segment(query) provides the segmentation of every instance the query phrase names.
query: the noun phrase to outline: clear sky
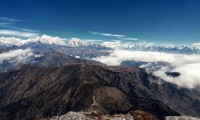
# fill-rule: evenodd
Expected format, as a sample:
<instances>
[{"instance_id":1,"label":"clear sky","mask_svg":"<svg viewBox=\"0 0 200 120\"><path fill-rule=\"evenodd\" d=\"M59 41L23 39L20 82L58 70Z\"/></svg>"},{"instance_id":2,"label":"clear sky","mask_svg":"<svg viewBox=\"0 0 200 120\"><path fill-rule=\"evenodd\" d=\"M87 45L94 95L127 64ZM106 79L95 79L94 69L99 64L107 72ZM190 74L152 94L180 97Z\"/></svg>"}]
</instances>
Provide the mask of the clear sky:
<instances>
[{"instance_id":1,"label":"clear sky","mask_svg":"<svg viewBox=\"0 0 200 120\"><path fill-rule=\"evenodd\" d=\"M110 40L118 40L132 42L151 42L158 43L187 44L198 42L200 42L200 0L0 0L0 36L7 36L30 37L45 34L53 36L58 36L62 38L68 38L75 37L83 39L92 39L109 41Z\"/></svg>"}]
</instances>

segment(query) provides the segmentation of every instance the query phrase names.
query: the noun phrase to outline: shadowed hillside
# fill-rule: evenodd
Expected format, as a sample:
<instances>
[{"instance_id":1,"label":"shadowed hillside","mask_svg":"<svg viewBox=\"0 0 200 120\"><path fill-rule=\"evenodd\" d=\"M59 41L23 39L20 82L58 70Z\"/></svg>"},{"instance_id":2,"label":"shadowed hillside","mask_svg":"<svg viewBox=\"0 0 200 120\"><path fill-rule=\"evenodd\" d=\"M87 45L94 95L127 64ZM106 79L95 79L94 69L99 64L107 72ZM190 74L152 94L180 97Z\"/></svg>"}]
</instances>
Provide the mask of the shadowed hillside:
<instances>
[{"instance_id":1,"label":"shadowed hillside","mask_svg":"<svg viewBox=\"0 0 200 120\"><path fill-rule=\"evenodd\" d=\"M46 118L57 115L61 115L66 113L69 111L97 111L100 113L105 114L126 113L131 110L138 109L146 111L156 116L161 119L165 116L170 115L179 115L179 114L162 103L156 100L130 95L134 93L125 91L129 89L137 91L138 88L133 89L126 85L127 81L131 81L136 82L139 80L145 84L148 79L145 79L140 75L147 74L137 68L113 67L103 67L80 64L78 65L72 65L61 67L50 68L46 67L36 67L24 66L19 70L1 74L0 77L0 91L2 91L0 94L0 114L2 118L9 119L36 119L45 117Z\"/></svg>"}]
</instances>

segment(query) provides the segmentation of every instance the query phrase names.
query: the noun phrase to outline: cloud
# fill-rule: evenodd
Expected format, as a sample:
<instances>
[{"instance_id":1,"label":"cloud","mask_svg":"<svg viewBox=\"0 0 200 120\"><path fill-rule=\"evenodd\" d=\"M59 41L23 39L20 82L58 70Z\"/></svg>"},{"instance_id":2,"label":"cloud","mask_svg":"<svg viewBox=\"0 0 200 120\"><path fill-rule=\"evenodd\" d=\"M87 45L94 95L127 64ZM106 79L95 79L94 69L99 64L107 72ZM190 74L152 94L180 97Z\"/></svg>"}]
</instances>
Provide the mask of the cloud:
<instances>
[{"instance_id":1,"label":"cloud","mask_svg":"<svg viewBox=\"0 0 200 120\"><path fill-rule=\"evenodd\" d=\"M123 37L125 38L121 38L119 39L125 40L138 41L140 39L136 38L131 38Z\"/></svg>"},{"instance_id":2,"label":"cloud","mask_svg":"<svg viewBox=\"0 0 200 120\"><path fill-rule=\"evenodd\" d=\"M118 34L104 33L96 32L92 31L88 31L92 34L99 35L109 37L114 37L121 40L131 40L136 41L139 39L137 38L133 38L127 37L124 35Z\"/></svg>"},{"instance_id":3,"label":"cloud","mask_svg":"<svg viewBox=\"0 0 200 120\"><path fill-rule=\"evenodd\" d=\"M12 36L19 37L28 38L37 36L40 34L36 33L27 31L21 31L13 30L9 30L3 29L5 30L0 30L0 35L5 36Z\"/></svg>"},{"instance_id":4,"label":"cloud","mask_svg":"<svg viewBox=\"0 0 200 120\"><path fill-rule=\"evenodd\" d=\"M83 39L81 40L94 43L99 42L97 43L102 42L105 40L95 39Z\"/></svg>"},{"instance_id":5,"label":"cloud","mask_svg":"<svg viewBox=\"0 0 200 120\"><path fill-rule=\"evenodd\" d=\"M34 55L34 54L31 49L27 48L29 49L24 49L24 50L22 49L12 50L8 52L2 53L0 55L0 63L1 65L3 61L6 60L11 61L9 62L17 64L20 63L25 63L30 57Z\"/></svg>"},{"instance_id":6,"label":"cloud","mask_svg":"<svg viewBox=\"0 0 200 120\"><path fill-rule=\"evenodd\" d=\"M181 87L192 88L199 87L200 85L200 77L199 73L200 69L200 55L196 54L191 55L181 54L175 54L156 52L149 52L135 51L119 50L115 50L108 56L103 56L95 58L93 59L99 61L108 65L113 66L121 65L122 62L127 60L129 61L133 61L152 62L165 62L170 64L170 66L164 66L160 69L153 72L155 75L169 82L176 84ZM180 72L181 74L181 76L175 78L167 76L165 73L166 72L170 71L169 70L173 72Z\"/></svg>"},{"instance_id":7,"label":"cloud","mask_svg":"<svg viewBox=\"0 0 200 120\"><path fill-rule=\"evenodd\" d=\"M24 28L19 29L22 31L31 32L38 32L40 31L30 29Z\"/></svg>"},{"instance_id":8,"label":"cloud","mask_svg":"<svg viewBox=\"0 0 200 120\"><path fill-rule=\"evenodd\" d=\"M125 37L125 35L116 34L106 33L102 33L90 31L90 33L94 34L99 35L110 37Z\"/></svg>"},{"instance_id":9,"label":"cloud","mask_svg":"<svg viewBox=\"0 0 200 120\"><path fill-rule=\"evenodd\" d=\"M0 22L0 27L9 26L13 24L14 23L10 23L2 22L1 24Z\"/></svg>"},{"instance_id":10,"label":"cloud","mask_svg":"<svg viewBox=\"0 0 200 120\"><path fill-rule=\"evenodd\" d=\"M38 36L38 31L33 30L25 28L15 27L14 25L18 24L17 23L22 21L23 20L13 19L15 18L0 17L0 28L3 28L0 31L0 35L2 36L17 37L28 38Z\"/></svg>"},{"instance_id":11,"label":"cloud","mask_svg":"<svg viewBox=\"0 0 200 120\"><path fill-rule=\"evenodd\" d=\"M0 17L0 27L10 27L17 22L18 22L22 21L17 19L12 18L2 17Z\"/></svg>"},{"instance_id":12,"label":"cloud","mask_svg":"<svg viewBox=\"0 0 200 120\"><path fill-rule=\"evenodd\" d=\"M12 18L4 17L0 17L0 21L4 21L13 22L18 22L23 20L20 20Z\"/></svg>"},{"instance_id":13,"label":"cloud","mask_svg":"<svg viewBox=\"0 0 200 120\"><path fill-rule=\"evenodd\" d=\"M163 67L163 68L159 70L154 72L154 74L167 81L172 83L176 84L181 87L184 87L192 89L192 88L199 87L200 85L200 77L199 73L200 67L200 63L188 63L190 64L180 65L176 65L174 69L172 69L172 71L176 71L181 73L181 75L179 77L175 78L167 76L165 73L169 68L170 67Z\"/></svg>"},{"instance_id":14,"label":"cloud","mask_svg":"<svg viewBox=\"0 0 200 120\"><path fill-rule=\"evenodd\" d=\"M195 46L200 47L200 42L198 43L194 43L191 45Z\"/></svg>"}]
</instances>

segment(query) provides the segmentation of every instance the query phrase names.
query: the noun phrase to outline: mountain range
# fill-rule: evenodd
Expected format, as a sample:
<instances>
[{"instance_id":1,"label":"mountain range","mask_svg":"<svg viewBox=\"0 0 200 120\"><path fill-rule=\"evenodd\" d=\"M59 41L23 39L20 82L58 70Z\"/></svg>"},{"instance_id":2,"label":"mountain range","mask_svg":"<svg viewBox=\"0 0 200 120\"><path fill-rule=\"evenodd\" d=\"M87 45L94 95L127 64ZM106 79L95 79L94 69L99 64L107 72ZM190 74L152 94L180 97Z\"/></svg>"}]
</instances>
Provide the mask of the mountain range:
<instances>
[{"instance_id":1,"label":"mountain range","mask_svg":"<svg viewBox=\"0 0 200 120\"><path fill-rule=\"evenodd\" d=\"M91 51L97 50L95 51L101 50L106 51L114 49L136 50L139 51L155 51L172 53L187 54L199 54L200 52L200 48L198 47L186 45L179 46L175 46L170 44L156 45L152 43L134 43L128 42L130 43L124 43L116 41L110 42L103 42L98 44L91 42L86 41L76 38L72 38L68 40L64 40L58 37L53 37L46 35L44 35L40 37L35 37L24 40L23 40L19 38L10 37L12 38L2 37L0 39L0 48L8 48L13 49L13 47L18 48L32 48L37 50L41 50L41 51L46 48L48 50L43 50L48 53L49 49L53 49L58 51L67 52L65 51L69 52L69 51L65 49L69 48L68 49L71 47L88 49ZM89 56L85 56L83 57L87 57ZM58 49L59 47L59 51Z\"/></svg>"},{"instance_id":2,"label":"mountain range","mask_svg":"<svg viewBox=\"0 0 200 120\"><path fill-rule=\"evenodd\" d=\"M0 40L0 46L22 46L27 44L31 44L30 45L35 43L36 44L45 44L54 45L69 46L73 47L82 46L100 47L100 45L85 41L83 41L77 38L72 38L67 41L65 41L62 39L58 37L52 37L47 35L43 35L40 37L35 37L24 40L23 39L11 37L12 38L6 37L1 37Z\"/></svg>"},{"instance_id":3,"label":"mountain range","mask_svg":"<svg viewBox=\"0 0 200 120\"><path fill-rule=\"evenodd\" d=\"M22 120L33 119L49 119L54 116L59 116L67 113L71 111L79 112L81 111L92 113L104 115L125 114L130 114L136 111L141 111L150 115L154 116L159 120L164 120L166 116L174 116L187 115L197 117L199 117L200 109L200 91L197 89L191 89L180 87L175 84L168 82L156 76L146 70L154 71L163 67L164 66L171 66L165 62L159 62L125 61L124 60L120 66L107 66L106 64L90 59L100 56L108 56L115 49L119 49L149 51L162 51L175 53L196 54L199 52L199 48L186 46L182 47L146 45L140 44L128 45L125 47L121 43L116 48L116 44L107 43L97 44L88 42L75 38L65 41L58 37L52 37L45 35L40 37L36 37L25 40L17 38L0 38L0 113L1 119L9 120L18 119ZM179 77L182 73L174 72L167 72L166 75L173 77ZM140 66L147 64L149 65L143 68L139 68Z\"/></svg>"},{"instance_id":4,"label":"mountain range","mask_svg":"<svg viewBox=\"0 0 200 120\"><path fill-rule=\"evenodd\" d=\"M200 53L200 49L199 47L186 45L177 46L170 44L156 45L153 43L124 43L116 41L114 42L103 42L101 45L115 49L133 50L140 51L150 51L157 52L155 51L160 52L170 53L187 54L198 54Z\"/></svg>"}]
</instances>

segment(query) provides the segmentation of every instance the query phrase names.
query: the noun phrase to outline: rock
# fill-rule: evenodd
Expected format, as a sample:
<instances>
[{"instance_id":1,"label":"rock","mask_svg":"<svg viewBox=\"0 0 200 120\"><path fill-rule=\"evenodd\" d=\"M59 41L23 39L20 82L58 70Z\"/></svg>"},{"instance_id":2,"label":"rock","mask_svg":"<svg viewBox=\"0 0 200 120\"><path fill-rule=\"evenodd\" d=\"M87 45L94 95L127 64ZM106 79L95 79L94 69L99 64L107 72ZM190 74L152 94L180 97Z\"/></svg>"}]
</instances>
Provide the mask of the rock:
<instances>
[{"instance_id":1,"label":"rock","mask_svg":"<svg viewBox=\"0 0 200 120\"><path fill-rule=\"evenodd\" d=\"M89 112L73 112L71 111L63 115L59 116L55 116L49 119L50 120L134 120L132 115L130 114L117 114L112 116L108 115L104 115L96 116L96 113L94 116L93 112L87 113Z\"/></svg>"},{"instance_id":2,"label":"rock","mask_svg":"<svg viewBox=\"0 0 200 120\"><path fill-rule=\"evenodd\" d=\"M200 118L196 118L189 116L168 116L167 115L166 120L200 120Z\"/></svg>"},{"instance_id":3,"label":"rock","mask_svg":"<svg viewBox=\"0 0 200 120\"><path fill-rule=\"evenodd\" d=\"M128 114L125 115L117 117L111 117L110 120L134 120L132 115Z\"/></svg>"},{"instance_id":4,"label":"rock","mask_svg":"<svg viewBox=\"0 0 200 120\"><path fill-rule=\"evenodd\" d=\"M86 120L87 118L83 112L71 112L73 111L69 112L66 114L60 116L56 116L49 119L51 120Z\"/></svg>"},{"instance_id":5,"label":"rock","mask_svg":"<svg viewBox=\"0 0 200 120\"><path fill-rule=\"evenodd\" d=\"M150 113L139 110L134 110L136 111L130 111L129 113L132 115L134 120L142 120L140 119L145 120L157 120L157 118L151 114Z\"/></svg>"}]
</instances>

